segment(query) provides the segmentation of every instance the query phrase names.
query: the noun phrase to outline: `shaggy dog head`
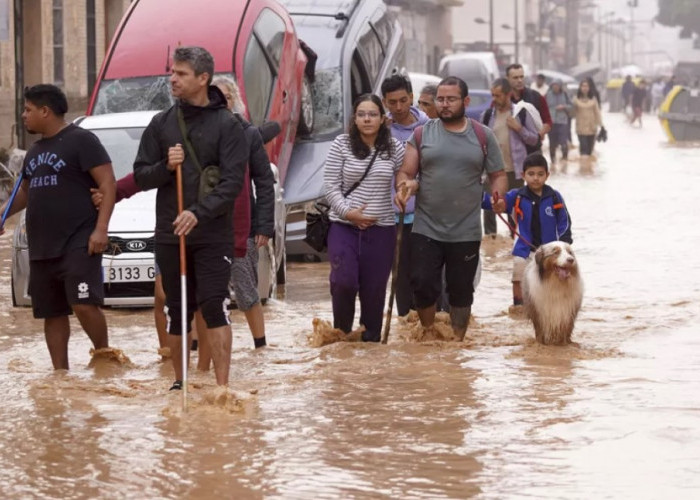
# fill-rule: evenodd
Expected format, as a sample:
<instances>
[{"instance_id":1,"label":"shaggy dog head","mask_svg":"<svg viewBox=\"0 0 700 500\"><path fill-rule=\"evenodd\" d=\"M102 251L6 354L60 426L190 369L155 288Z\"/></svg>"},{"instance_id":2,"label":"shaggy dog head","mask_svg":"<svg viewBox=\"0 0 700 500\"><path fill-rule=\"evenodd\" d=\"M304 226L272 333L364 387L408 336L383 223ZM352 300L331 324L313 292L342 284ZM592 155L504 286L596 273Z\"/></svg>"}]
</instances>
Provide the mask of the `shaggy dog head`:
<instances>
[{"instance_id":1,"label":"shaggy dog head","mask_svg":"<svg viewBox=\"0 0 700 500\"><path fill-rule=\"evenodd\" d=\"M535 254L535 261L539 271L540 279L544 280L548 277L555 276L560 280L564 281L576 276L578 276L578 268L576 259L573 251L568 243L558 241L545 244L539 247Z\"/></svg>"}]
</instances>

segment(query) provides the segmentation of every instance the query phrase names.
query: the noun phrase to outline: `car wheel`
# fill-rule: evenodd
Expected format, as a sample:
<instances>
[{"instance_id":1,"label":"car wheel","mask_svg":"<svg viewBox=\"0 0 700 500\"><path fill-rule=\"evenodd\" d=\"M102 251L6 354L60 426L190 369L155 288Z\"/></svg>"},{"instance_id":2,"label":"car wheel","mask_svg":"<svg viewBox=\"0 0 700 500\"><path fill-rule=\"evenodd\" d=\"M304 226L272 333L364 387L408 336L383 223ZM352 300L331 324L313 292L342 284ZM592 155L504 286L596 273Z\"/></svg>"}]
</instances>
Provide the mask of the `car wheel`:
<instances>
[{"instance_id":1,"label":"car wheel","mask_svg":"<svg viewBox=\"0 0 700 500\"><path fill-rule=\"evenodd\" d=\"M283 252L280 264L277 270L277 285L286 285L286 251Z\"/></svg>"},{"instance_id":2,"label":"car wheel","mask_svg":"<svg viewBox=\"0 0 700 500\"><path fill-rule=\"evenodd\" d=\"M299 121L297 133L301 135L309 135L313 129L314 123L313 92L311 84L308 77L304 76L302 84L301 95L301 104Z\"/></svg>"},{"instance_id":3,"label":"car wheel","mask_svg":"<svg viewBox=\"0 0 700 500\"><path fill-rule=\"evenodd\" d=\"M11 277L11 296L12 306L14 307L18 307L17 301L16 298L15 287L14 274L12 274Z\"/></svg>"}]
</instances>

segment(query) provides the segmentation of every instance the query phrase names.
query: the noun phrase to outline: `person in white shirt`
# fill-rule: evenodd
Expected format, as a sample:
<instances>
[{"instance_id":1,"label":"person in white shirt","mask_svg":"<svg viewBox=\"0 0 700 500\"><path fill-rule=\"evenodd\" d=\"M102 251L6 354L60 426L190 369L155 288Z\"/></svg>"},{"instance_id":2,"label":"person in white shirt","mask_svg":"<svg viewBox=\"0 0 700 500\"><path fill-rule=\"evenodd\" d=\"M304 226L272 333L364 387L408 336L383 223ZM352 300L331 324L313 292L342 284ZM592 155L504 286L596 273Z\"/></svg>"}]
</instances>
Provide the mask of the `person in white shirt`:
<instances>
[{"instance_id":1,"label":"person in white shirt","mask_svg":"<svg viewBox=\"0 0 700 500\"><path fill-rule=\"evenodd\" d=\"M545 76L541 73L536 75L535 81L531 83L530 89L537 91L540 95L544 97L547 93L549 89L549 85L546 82Z\"/></svg>"}]
</instances>

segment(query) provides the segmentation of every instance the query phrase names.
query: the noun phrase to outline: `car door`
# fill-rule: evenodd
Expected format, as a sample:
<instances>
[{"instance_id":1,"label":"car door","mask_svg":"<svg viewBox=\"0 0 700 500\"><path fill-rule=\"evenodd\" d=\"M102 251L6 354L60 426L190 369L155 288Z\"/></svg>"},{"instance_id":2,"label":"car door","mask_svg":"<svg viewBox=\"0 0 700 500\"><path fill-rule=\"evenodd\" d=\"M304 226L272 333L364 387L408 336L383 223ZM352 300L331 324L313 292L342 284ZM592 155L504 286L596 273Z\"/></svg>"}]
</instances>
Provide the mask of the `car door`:
<instances>
[{"instance_id":1,"label":"car door","mask_svg":"<svg viewBox=\"0 0 700 500\"><path fill-rule=\"evenodd\" d=\"M278 121L283 131L266 146L271 161L280 167L280 177L285 175L296 130L299 105L300 75L295 64L298 46L293 30L278 13L266 7L261 9L254 22L252 31L248 39L243 58L243 83L250 121L258 126L267 121Z\"/></svg>"}]
</instances>

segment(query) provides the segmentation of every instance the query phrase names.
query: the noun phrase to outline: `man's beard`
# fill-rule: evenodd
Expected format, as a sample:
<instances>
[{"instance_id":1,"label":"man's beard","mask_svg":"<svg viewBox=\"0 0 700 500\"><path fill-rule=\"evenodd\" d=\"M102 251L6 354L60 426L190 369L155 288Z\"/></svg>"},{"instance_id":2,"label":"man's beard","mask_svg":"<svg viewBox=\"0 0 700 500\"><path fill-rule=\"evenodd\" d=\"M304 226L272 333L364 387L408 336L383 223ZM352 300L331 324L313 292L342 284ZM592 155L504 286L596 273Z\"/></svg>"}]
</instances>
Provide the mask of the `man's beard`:
<instances>
[{"instance_id":1,"label":"man's beard","mask_svg":"<svg viewBox=\"0 0 700 500\"><path fill-rule=\"evenodd\" d=\"M462 108L461 115L460 113L452 114L454 115L448 117L444 117L441 112L439 115L440 120L445 123L452 123L460 121L465 117L465 108Z\"/></svg>"}]
</instances>

